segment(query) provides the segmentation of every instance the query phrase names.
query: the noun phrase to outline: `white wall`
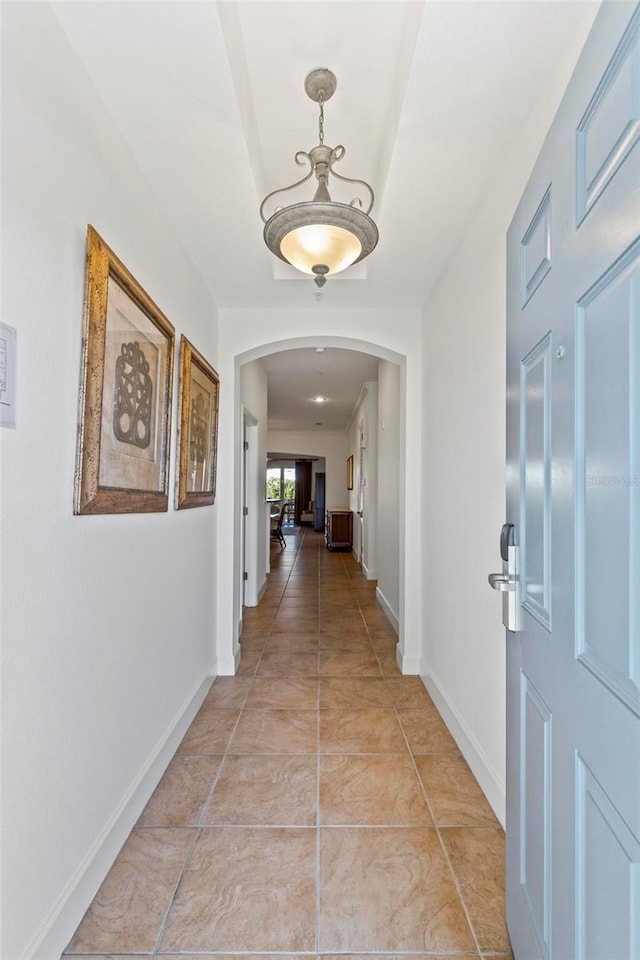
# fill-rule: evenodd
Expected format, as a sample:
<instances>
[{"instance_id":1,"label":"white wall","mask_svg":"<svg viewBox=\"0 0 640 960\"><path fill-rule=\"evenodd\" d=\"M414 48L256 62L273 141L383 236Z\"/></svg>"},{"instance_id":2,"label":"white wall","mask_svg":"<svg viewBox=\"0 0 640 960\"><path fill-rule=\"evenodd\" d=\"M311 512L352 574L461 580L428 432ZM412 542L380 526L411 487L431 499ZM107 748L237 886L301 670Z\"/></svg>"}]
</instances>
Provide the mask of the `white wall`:
<instances>
[{"instance_id":1,"label":"white wall","mask_svg":"<svg viewBox=\"0 0 640 960\"><path fill-rule=\"evenodd\" d=\"M354 514L354 553L362 565L365 576L369 579L377 579L378 477L378 386L376 380L364 383L348 430L348 454L354 457L354 477L353 490L348 493L348 504ZM361 442L363 446L361 457Z\"/></svg>"},{"instance_id":2,"label":"white wall","mask_svg":"<svg viewBox=\"0 0 640 960\"><path fill-rule=\"evenodd\" d=\"M505 512L505 351L506 231L583 44L595 11L587 12L583 34L575 37L575 46L543 92L527 126L488 188L439 284L424 308L423 359L424 363L423 516L424 565L423 578L425 644L421 672L499 817L504 821L505 783L505 642L499 597L487 587L487 573L500 567L498 539Z\"/></svg>"},{"instance_id":3,"label":"white wall","mask_svg":"<svg viewBox=\"0 0 640 960\"><path fill-rule=\"evenodd\" d=\"M363 387L347 430L347 456L353 456L353 489L347 492L347 498L345 502L353 512L354 516L353 523L353 553L358 562L362 562L362 555L363 537L361 531L363 523L357 514L358 508L358 486L360 479L360 468L358 450L359 436L359 423L363 416L362 409L364 399L366 395L366 388Z\"/></svg>"},{"instance_id":4,"label":"white wall","mask_svg":"<svg viewBox=\"0 0 640 960\"><path fill-rule=\"evenodd\" d=\"M18 329L17 430L2 430L2 599L3 921L2 958L58 958L154 785L204 690L202 681L214 670L216 506L174 512L173 500L176 409L174 405L169 514L73 517L72 512L82 321L86 226L92 223L175 325L217 367L217 310L171 231L47 4L5 4L3 8L3 217L2 320Z\"/></svg>"},{"instance_id":5,"label":"white wall","mask_svg":"<svg viewBox=\"0 0 640 960\"><path fill-rule=\"evenodd\" d=\"M267 442L267 376L261 359L242 365L240 372L240 398L245 414L250 414L250 418L256 422L248 431L249 450L247 456L247 480L246 503L248 507L245 567L249 575L245 600L246 605L256 605L265 587L268 561L268 551L265 494Z\"/></svg>"},{"instance_id":6,"label":"white wall","mask_svg":"<svg viewBox=\"0 0 640 960\"><path fill-rule=\"evenodd\" d=\"M404 517L407 477L416 477L421 469L422 415L421 388L421 315L419 310L405 309L341 309L311 308L304 310L224 309L220 311L220 370L222 381L233 387L221 398L219 439L221 448L235 452L221 462L219 473L219 543L239 549L240 529L237 479L240 473L239 367L244 363L279 350L312 346L339 347L358 350L401 365L401 443L406 452L406 475L402 481L400 496L401 517L400 580L402 584L399 615L400 627L399 658L406 673L418 673L421 655L421 533L420 504L412 509L410 519ZM218 607L218 667L220 672L234 672L233 648L237 645L237 628L234 617L240 585L229 566L221 564L218 573L218 594L226 600ZM269 449L285 452L269 437ZM327 504L339 492L327 489Z\"/></svg>"},{"instance_id":7,"label":"white wall","mask_svg":"<svg viewBox=\"0 0 640 960\"><path fill-rule=\"evenodd\" d=\"M326 505L344 505L347 501L346 478L347 437L344 433L328 431L281 431L269 430L267 438L268 449L295 453L300 460L312 457L325 457L326 488Z\"/></svg>"},{"instance_id":8,"label":"white wall","mask_svg":"<svg viewBox=\"0 0 640 960\"><path fill-rule=\"evenodd\" d=\"M400 376L401 372L398 365L380 359L378 366L378 408L377 412L378 468L377 510L378 520L377 534L380 547L377 553L378 598L385 608L391 620L397 628L400 596L399 591L400 514L399 501L403 466L400 445L400 421L401 417ZM422 499L422 478L412 477L410 484L411 492L407 502L410 516L414 502Z\"/></svg>"},{"instance_id":9,"label":"white wall","mask_svg":"<svg viewBox=\"0 0 640 960\"><path fill-rule=\"evenodd\" d=\"M348 432L348 453L354 455L354 488L349 494L349 505L354 512L354 552L361 560L365 574L371 579L377 579L377 597L398 632L399 627L400 593L400 553L401 531L400 527L402 480L404 476L404 459L401 441L401 369L399 365L385 360L378 360L378 381L364 384ZM363 494L364 515L362 524L356 514L361 503L359 487L362 473L366 481ZM413 504L419 497L420 482L414 479L409 504ZM361 434L364 441L361 472L360 445Z\"/></svg>"}]
</instances>

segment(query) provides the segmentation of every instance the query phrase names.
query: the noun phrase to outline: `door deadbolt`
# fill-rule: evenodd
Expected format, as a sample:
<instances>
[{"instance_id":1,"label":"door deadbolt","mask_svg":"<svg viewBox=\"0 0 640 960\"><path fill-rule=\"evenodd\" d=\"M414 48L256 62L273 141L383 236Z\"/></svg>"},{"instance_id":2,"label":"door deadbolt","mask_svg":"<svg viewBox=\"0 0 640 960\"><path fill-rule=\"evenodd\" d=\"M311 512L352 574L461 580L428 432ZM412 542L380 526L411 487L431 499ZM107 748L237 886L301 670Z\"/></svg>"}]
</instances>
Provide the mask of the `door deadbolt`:
<instances>
[{"instance_id":1,"label":"door deadbolt","mask_svg":"<svg viewBox=\"0 0 640 960\"><path fill-rule=\"evenodd\" d=\"M489 574L488 579L489 584L493 589L502 593L503 623L509 632L515 632L521 629L520 624L520 579L518 565L518 553L519 549L515 541L515 528L513 524L505 523L502 528L500 536L500 552L503 565L502 572Z\"/></svg>"}]
</instances>

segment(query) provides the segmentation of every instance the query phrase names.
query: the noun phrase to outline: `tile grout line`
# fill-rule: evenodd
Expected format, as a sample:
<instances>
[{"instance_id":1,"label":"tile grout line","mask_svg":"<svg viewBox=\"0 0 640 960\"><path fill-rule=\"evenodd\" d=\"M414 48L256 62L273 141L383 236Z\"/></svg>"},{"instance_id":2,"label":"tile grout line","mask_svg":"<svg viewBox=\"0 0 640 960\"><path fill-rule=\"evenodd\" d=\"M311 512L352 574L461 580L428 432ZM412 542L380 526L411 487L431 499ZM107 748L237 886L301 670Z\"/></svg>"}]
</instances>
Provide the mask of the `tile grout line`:
<instances>
[{"instance_id":1,"label":"tile grout line","mask_svg":"<svg viewBox=\"0 0 640 960\"><path fill-rule=\"evenodd\" d=\"M409 741L400 718L399 708L393 700L393 705L396 712L397 720L403 735L420 788L425 800L442 851L457 893L465 918L479 957L481 956L480 946L476 934L457 876L452 864L434 815L433 810L428 794L418 770L415 755L410 746Z\"/></svg>"},{"instance_id":2,"label":"tile grout line","mask_svg":"<svg viewBox=\"0 0 640 960\"><path fill-rule=\"evenodd\" d=\"M160 950L170 913L173 907L185 874L192 861L196 845L202 834L204 816L213 794L229 752L230 746L237 730L248 696L256 677L255 671L251 678L234 726L229 737L211 786L206 797L201 806L198 821L195 827L195 835L188 851L182 868L165 913L156 938L151 956L155 958ZM256 664L256 671L262 658L263 652L272 629L272 625L268 631L263 648ZM276 609L278 610L284 594L284 590Z\"/></svg>"},{"instance_id":3,"label":"tile grout line","mask_svg":"<svg viewBox=\"0 0 640 960\"><path fill-rule=\"evenodd\" d=\"M315 935L315 950L317 957L320 952L321 898L321 855L320 802L320 780L321 774L320 761L320 630L322 590L322 579L320 559L320 543L316 547L317 583L318 615L317 621L318 659L317 663L318 677L316 697L317 710L316 715L316 872L316 912Z\"/></svg>"},{"instance_id":4,"label":"tile grout line","mask_svg":"<svg viewBox=\"0 0 640 960\"><path fill-rule=\"evenodd\" d=\"M465 903L460 886L435 819L430 801L417 767L416 761L403 725L401 721L399 709L389 687L389 681L393 677L388 677L383 673L381 663L372 642L373 651L376 656L391 703L393 707L397 722L402 734L420 790L423 796L432 822L452 878L459 900L479 957L480 957L480 946ZM358 605L366 627L368 635L371 641L371 636L366 618L358 600Z\"/></svg>"},{"instance_id":5,"label":"tile grout line","mask_svg":"<svg viewBox=\"0 0 640 960\"><path fill-rule=\"evenodd\" d=\"M316 911L315 934L314 938L315 948L314 952L317 958L319 949L319 913L320 879L319 875L320 867L319 796L319 700L320 694L319 671L319 629L320 611L319 607L320 583L320 573L318 557L319 545L316 545L316 593L318 600L318 610L315 629L316 639L316 675L317 679L316 702L316 803L316 821L315 828L311 824L311 829L315 829L316 836L316 867L315 871L316 889ZM306 536L306 530L301 535L300 543L280 602L281 604L286 594L286 589L297 564L300 559ZM278 675L276 679L287 679L281 675ZM309 956L309 952L303 951L307 956ZM294 826L300 828L299 824Z\"/></svg>"},{"instance_id":6,"label":"tile grout line","mask_svg":"<svg viewBox=\"0 0 640 960\"><path fill-rule=\"evenodd\" d=\"M180 937L186 948L172 952L162 948L162 942L173 927L169 922L181 890L185 893L191 881L184 880L194 863L196 848L208 827L229 831L229 841L234 847L233 831L244 830L269 831L275 829L300 831L300 836L307 835L304 843L312 846L312 836L305 831L315 829L315 928L312 946L308 949L278 950L242 950L242 956L277 960L277 956L315 960L323 959L322 907L322 865L321 858L324 830L352 831L408 830L422 829L435 830L443 857L458 897L475 949L469 945L466 951L442 950L420 950L406 951L369 949L360 952L364 960L384 959L409 960L425 957L440 960L459 958L469 960L505 960L509 952L482 951L462 891L462 886L444 841L446 830L457 826L466 830L499 830L499 824L437 824L429 790L419 771L417 760L422 757L438 757L450 755L450 751L432 751L415 754L410 745L411 730L402 720L403 710L420 709L421 703L416 703L412 688L407 689L397 682L404 678L399 670L387 675L381 658L389 659L385 632L372 599L373 595L351 555L326 555L320 538L307 534L307 530L301 530L300 535L295 537L295 546L284 559L281 567L273 567L273 573L279 572L264 594L270 600L262 613L258 613L249 633L255 632L259 647L255 664L243 677L247 677L245 693L240 689L236 695L231 682L229 703L224 702L218 707L213 707L212 718L220 710L238 709L238 714L227 737L224 752L198 753L182 753L181 757L217 758L219 762L210 782L206 776L203 785L207 791L200 804L198 816L192 817L193 823L169 823L159 827L152 824L134 828L140 830L176 830L191 829L194 835L191 842L186 838L188 847L185 858L151 951L134 952L136 956L150 960L173 956L194 960L208 957L241 960L240 952L224 950L195 950L187 948L194 941ZM226 768L232 793L237 789L237 778L231 775L228 765L231 757L295 758L310 758L314 749L307 743L308 752L300 753L279 752L272 753L265 749L236 754L232 750L232 744L243 718L247 719L250 713L268 710L314 713L316 725L315 750L316 754L315 771L316 775L315 794L315 825L308 812L303 819L307 822L271 823L229 823L222 820L217 823L205 823L207 812L211 806L224 769ZM382 760L409 755L411 761L406 770L408 775L410 769L417 778L419 791L431 821L430 827L422 823L344 823L321 822L321 782L323 757L327 756L331 760L372 757ZM362 753L355 751L322 753L321 720L322 715L323 684L329 683L327 695L331 694L331 681L341 677L347 684L344 690L335 691L342 696L348 692L348 681L375 680L375 688L362 687L362 696L357 698L352 694L355 704L347 700L340 706L326 707L328 713L359 710L383 711L394 717L403 737L395 751ZM296 692L295 681L308 682L312 677L308 674L288 673L286 653L296 654L296 636L306 635L305 623L309 623L309 609L314 588L317 600L316 616L310 618L315 627L309 638L315 637L316 681L315 698L309 698L310 690ZM357 650L367 658L373 653L378 671L377 675L358 674L357 669L366 669L367 659L361 665L358 660L347 661L340 672L321 674L322 633L324 614L329 618L327 639L333 636L342 644L340 649L329 649L325 651L336 655L335 661L328 659L327 665L331 671L333 662L340 664L339 653L352 651L351 641L364 649ZM278 632L278 616L280 628L291 614L289 626L294 628L291 632L291 649L284 651L282 667L287 673L258 676L258 671L270 649L270 641ZM251 708L249 703L257 679L276 683L270 693L267 682L266 706ZM299 802L292 800L285 809L276 812L276 816L293 822L299 814ZM361 702L367 700L370 689L386 696L386 702L367 706ZM278 702L279 696L294 703L297 698L309 705L284 707ZM115 958L122 955L122 951L115 953L102 950L88 954L96 958L101 955ZM249 808L248 818L254 816L263 822L269 815L261 809L254 812ZM302 663L292 664L294 669L306 669L310 660L303 659ZM284 687L278 692L278 681L293 683L293 687ZM336 808L336 819L346 819L343 810ZM311 935L309 917L305 925L306 931L304 938ZM393 805L385 819L392 819L396 812ZM313 763L306 765L307 776L314 770ZM376 819L370 815L366 808L362 813L365 819ZM364 625L363 641L360 641L360 620ZM375 736L370 743L375 747L382 744ZM71 960L86 954L65 954ZM298 610L302 620L301 627L296 626ZM265 741L267 748L274 744L273 737ZM333 929L333 921L329 915L329 932ZM377 725L375 715L371 715L373 727ZM434 802L438 801L436 788L434 784ZM289 815L280 817L287 809L291 810ZM290 606L284 602L293 599L294 603ZM384 687L378 685L379 679L384 680ZM284 747L292 745L285 738ZM406 753L398 753L403 745ZM238 820L248 819L242 815ZM308 545L303 549L305 539ZM253 622L249 618L247 626ZM239 686L244 686L244 679ZM256 942L263 942L260 937ZM324 602L327 606L323 612Z\"/></svg>"},{"instance_id":7,"label":"tile grout line","mask_svg":"<svg viewBox=\"0 0 640 960\"><path fill-rule=\"evenodd\" d=\"M190 865L195 851L195 847L202 834L204 814L213 794L229 751L229 747L237 729L245 703L252 685L252 679L245 695L235 723L228 740L209 791L201 806L197 824L195 826L195 835L187 855L157 935L152 956L157 957L165 933L169 915L174 905L180 887L185 874Z\"/></svg>"},{"instance_id":8,"label":"tile grout line","mask_svg":"<svg viewBox=\"0 0 640 960\"><path fill-rule=\"evenodd\" d=\"M286 590L292 575L293 570L298 559L299 554L304 538L304 533L301 538L301 543L296 548L293 561L279 600L275 608L275 613L268 628L263 645L258 658L253 676L254 681L257 677L259 668L270 638L273 631L278 612L285 596Z\"/></svg>"}]
</instances>

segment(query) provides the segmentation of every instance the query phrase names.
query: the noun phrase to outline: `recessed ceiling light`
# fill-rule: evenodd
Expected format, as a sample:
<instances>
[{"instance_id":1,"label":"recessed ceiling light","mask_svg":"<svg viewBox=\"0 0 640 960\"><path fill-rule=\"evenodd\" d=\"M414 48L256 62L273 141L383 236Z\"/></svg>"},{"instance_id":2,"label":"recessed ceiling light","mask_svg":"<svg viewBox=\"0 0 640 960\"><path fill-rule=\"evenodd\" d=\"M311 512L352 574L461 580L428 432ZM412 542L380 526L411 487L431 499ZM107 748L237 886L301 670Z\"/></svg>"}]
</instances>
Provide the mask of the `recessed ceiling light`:
<instances>
[{"instance_id":1,"label":"recessed ceiling light","mask_svg":"<svg viewBox=\"0 0 640 960\"><path fill-rule=\"evenodd\" d=\"M317 396L313 398L316 403L324 403L327 399L323 396Z\"/></svg>"},{"instance_id":2,"label":"recessed ceiling light","mask_svg":"<svg viewBox=\"0 0 640 960\"><path fill-rule=\"evenodd\" d=\"M325 348L323 347L317 347L316 349L315 347L315 352L316 352L320 353L325 351Z\"/></svg>"}]
</instances>

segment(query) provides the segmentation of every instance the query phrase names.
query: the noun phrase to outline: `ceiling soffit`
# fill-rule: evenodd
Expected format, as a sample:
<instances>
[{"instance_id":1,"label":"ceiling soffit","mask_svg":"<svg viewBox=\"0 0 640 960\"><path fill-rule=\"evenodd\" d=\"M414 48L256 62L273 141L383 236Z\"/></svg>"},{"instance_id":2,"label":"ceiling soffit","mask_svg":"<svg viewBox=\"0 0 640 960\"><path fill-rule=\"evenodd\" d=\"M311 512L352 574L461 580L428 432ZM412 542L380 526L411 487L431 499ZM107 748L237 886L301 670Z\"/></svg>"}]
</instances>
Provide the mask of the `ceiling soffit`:
<instances>
[{"instance_id":1,"label":"ceiling soffit","mask_svg":"<svg viewBox=\"0 0 640 960\"><path fill-rule=\"evenodd\" d=\"M219 10L235 91L256 186L256 200L258 204L266 194L299 179L303 174L293 161L297 150L309 151L318 141L318 107L304 92L304 80L309 71L319 66L328 67L337 75L337 91L325 107L325 140L331 146L343 145L347 150L337 172L350 177L364 179L372 184L379 207L383 196L423 8L422 3L393 0L364 3L327 2L319 3L235 2L220 3ZM350 202L354 188L332 180L329 187L335 199ZM315 188L306 184L285 203L311 198Z\"/></svg>"},{"instance_id":2,"label":"ceiling soffit","mask_svg":"<svg viewBox=\"0 0 640 960\"><path fill-rule=\"evenodd\" d=\"M142 2L53 2L52 9L163 211L220 308L313 308L317 292L326 308L420 308L439 279L468 224L527 123L554 71L580 49L598 3L524 0L517 2L401 0L255 0L208 2L149 0ZM274 258L263 242L258 206L264 195L299 178L293 155L317 143L317 107L304 93L305 74L321 65L334 70L339 85L326 110L326 143L347 149L338 169L343 175L370 181L377 195L372 214L380 230L380 244L366 262L366 282L331 281L319 292L312 281L274 280Z\"/></svg>"}]
</instances>

